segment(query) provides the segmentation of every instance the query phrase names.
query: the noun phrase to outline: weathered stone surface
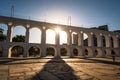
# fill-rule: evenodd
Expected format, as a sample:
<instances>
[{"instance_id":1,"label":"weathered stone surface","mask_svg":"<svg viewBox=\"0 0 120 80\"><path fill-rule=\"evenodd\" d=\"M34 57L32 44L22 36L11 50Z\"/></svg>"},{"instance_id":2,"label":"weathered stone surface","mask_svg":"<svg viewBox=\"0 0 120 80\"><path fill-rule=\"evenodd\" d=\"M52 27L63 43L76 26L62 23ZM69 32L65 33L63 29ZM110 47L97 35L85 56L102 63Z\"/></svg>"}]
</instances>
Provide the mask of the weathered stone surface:
<instances>
[{"instance_id":1,"label":"weathered stone surface","mask_svg":"<svg viewBox=\"0 0 120 80\"><path fill-rule=\"evenodd\" d=\"M74 63L70 62L73 60L69 59L59 60L60 62L61 63L57 62L58 60L55 62L54 63L52 62L47 61L47 64L46 62L46 58L44 63L24 64L26 63L22 64L18 64L19 61L18 60L16 64L14 61L14 64L8 63L8 65L0 65L0 80L32 80L30 79L35 80L120 80L120 69L119 65L108 64L98 63L89 63L89 60L86 64L86 60L82 59L84 60L84 63L80 63L80 62L75 63L76 58L74 61ZM20 63L23 61L21 60L20 60ZM36 60L37 62L40 60Z\"/></svg>"}]
</instances>

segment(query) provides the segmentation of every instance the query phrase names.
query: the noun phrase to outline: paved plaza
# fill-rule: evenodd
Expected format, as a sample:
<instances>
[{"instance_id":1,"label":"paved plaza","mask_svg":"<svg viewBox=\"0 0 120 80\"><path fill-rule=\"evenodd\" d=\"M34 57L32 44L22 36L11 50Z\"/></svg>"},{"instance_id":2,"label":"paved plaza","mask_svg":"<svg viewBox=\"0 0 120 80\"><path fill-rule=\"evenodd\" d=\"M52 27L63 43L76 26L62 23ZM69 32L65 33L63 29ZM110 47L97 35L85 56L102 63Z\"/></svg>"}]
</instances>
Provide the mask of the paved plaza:
<instances>
[{"instance_id":1,"label":"paved plaza","mask_svg":"<svg viewBox=\"0 0 120 80\"><path fill-rule=\"evenodd\" d=\"M118 57L114 63L111 58L85 58L87 59L79 58L62 58L58 59L50 58L31 58L23 59L17 58L12 58L10 59L0 59L0 80L120 80L120 60Z\"/></svg>"}]
</instances>

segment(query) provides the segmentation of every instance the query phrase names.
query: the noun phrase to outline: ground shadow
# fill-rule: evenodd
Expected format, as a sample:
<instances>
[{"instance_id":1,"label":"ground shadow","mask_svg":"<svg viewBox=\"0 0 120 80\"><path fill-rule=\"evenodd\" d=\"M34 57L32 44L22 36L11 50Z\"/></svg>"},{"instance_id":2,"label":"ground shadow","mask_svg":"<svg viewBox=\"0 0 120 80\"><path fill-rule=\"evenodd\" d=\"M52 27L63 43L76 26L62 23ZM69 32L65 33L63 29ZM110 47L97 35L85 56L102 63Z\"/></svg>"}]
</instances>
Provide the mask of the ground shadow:
<instances>
[{"instance_id":1,"label":"ground shadow","mask_svg":"<svg viewBox=\"0 0 120 80\"><path fill-rule=\"evenodd\" d=\"M74 74L74 70L63 60L60 58L58 59L54 58L52 59L46 63L42 69L43 70L39 70L41 71L39 72L30 79L32 80L79 80L79 78Z\"/></svg>"},{"instance_id":2,"label":"ground shadow","mask_svg":"<svg viewBox=\"0 0 120 80\"><path fill-rule=\"evenodd\" d=\"M91 58L85 58L85 60L90 60L96 62L107 64L117 65L120 66L120 62L116 62L104 60L102 60Z\"/></svg>"}]
</instances>

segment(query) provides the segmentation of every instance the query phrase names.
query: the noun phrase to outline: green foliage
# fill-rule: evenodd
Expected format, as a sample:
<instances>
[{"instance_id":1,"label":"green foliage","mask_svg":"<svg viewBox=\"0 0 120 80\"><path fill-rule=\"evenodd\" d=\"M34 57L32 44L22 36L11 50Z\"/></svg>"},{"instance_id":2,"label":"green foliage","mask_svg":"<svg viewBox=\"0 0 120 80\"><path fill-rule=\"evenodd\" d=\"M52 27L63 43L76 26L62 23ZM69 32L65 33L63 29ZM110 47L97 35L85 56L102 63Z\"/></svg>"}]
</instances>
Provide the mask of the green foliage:
<instances>
[{"instance_id":1,"label":"green foliage","mask_svg":"<svg viewBox=\"0 0 120 80\"><path fill-rule=\"evenodd\" d=\"M4 42L6 39L6 35L3 34L3 30L4 31L1 27L0 30L0 42Z\"/></svg>"},{"instance_id":2,"label":"green foliage","mask_svg":"<svg viewBox=\"0 0 120 80\"><path fill-rule=\"evenodd\" d=\"M25 42L25 36L21 35L15 35L17 36L13 37L12 41L15 42Z\"/></svg>"}]
</instances>

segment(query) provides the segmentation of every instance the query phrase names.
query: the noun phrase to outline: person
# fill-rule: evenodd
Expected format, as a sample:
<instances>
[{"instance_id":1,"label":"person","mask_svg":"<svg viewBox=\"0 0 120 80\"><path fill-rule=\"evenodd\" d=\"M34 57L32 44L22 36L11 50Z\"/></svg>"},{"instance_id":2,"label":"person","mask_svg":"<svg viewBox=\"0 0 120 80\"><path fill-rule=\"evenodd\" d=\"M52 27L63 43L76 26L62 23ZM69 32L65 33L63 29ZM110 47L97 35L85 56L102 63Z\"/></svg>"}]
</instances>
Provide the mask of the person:
<instances>
[{"instance_id":1,"label":"person","mask_svg":"<svg viewBox=\"0 0 120 80\"><path fill-rule=\"evenodd\" d=\"M112 49L111 53L113 61L114 63L115 61L115 53Z\"/></svg>"}]
</instances>

